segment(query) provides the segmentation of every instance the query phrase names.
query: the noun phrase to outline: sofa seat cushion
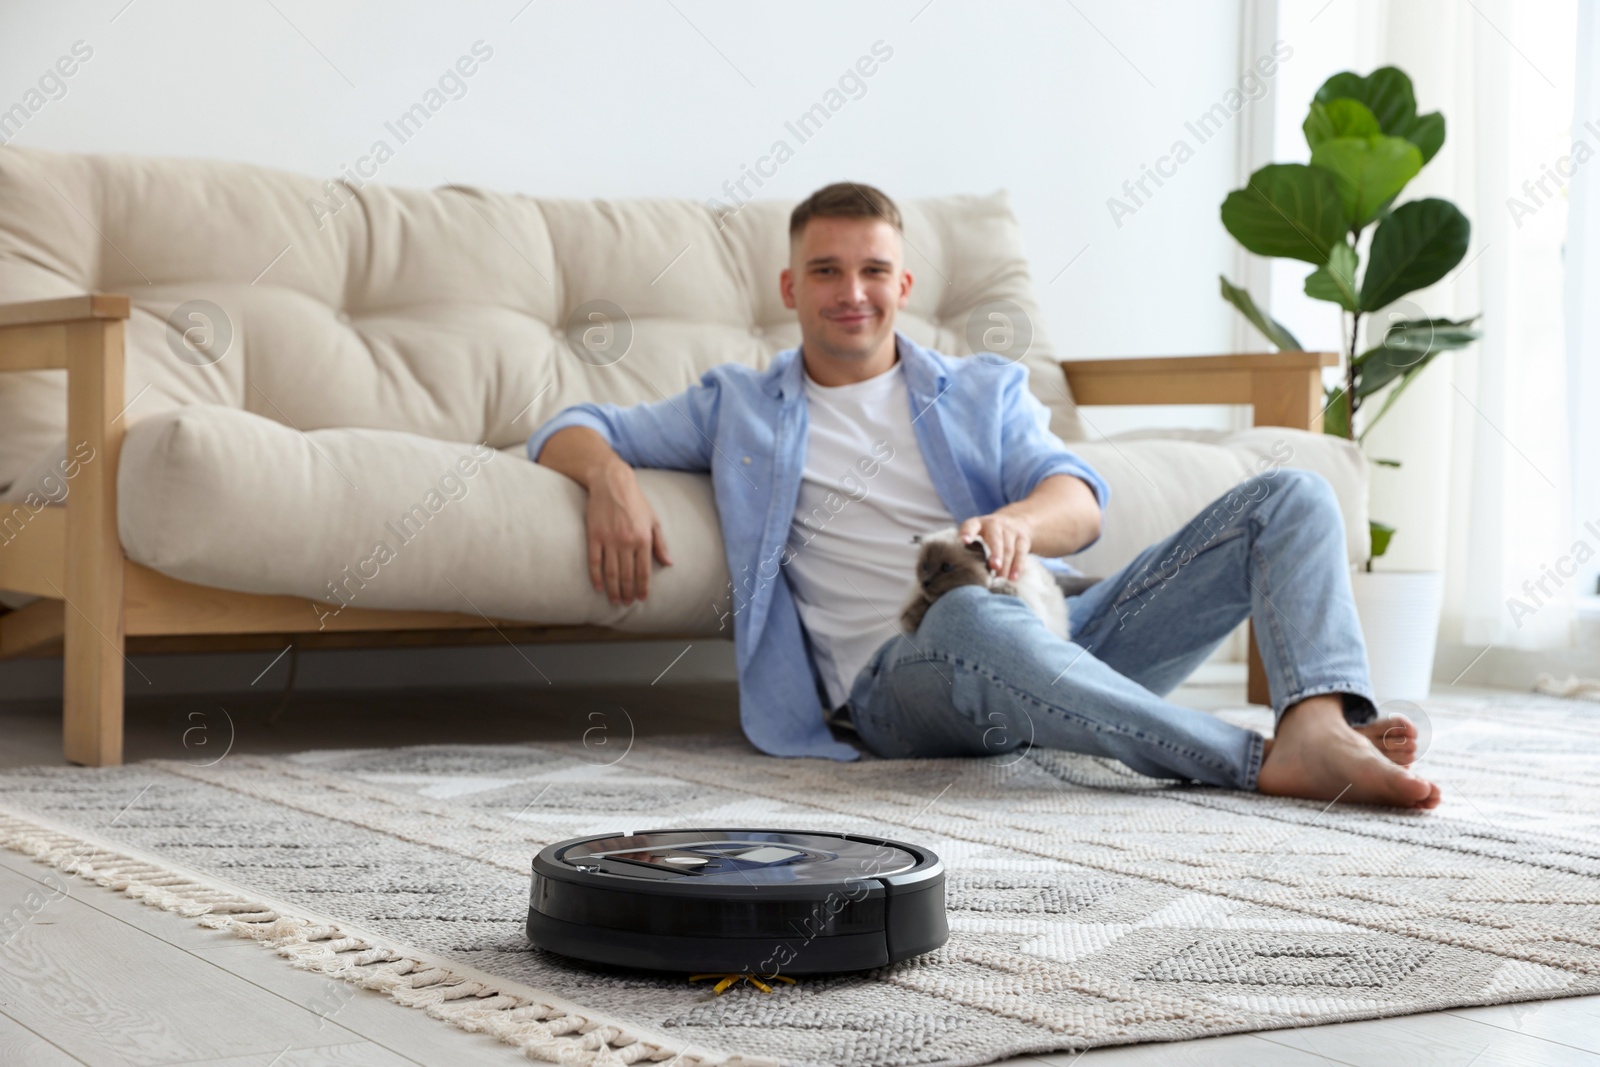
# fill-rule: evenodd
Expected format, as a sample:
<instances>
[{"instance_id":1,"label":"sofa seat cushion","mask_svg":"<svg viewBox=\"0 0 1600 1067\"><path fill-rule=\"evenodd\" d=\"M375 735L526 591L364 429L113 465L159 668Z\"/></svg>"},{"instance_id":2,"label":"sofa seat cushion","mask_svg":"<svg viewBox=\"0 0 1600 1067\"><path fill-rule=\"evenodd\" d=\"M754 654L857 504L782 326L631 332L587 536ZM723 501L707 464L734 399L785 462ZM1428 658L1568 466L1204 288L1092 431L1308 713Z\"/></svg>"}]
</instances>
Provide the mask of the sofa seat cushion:
<instances>
[{"instance_id":1,"label":"sofa seat cushion","mask_svg":"<svg viewBox=\"0 0 1600 1067\"><path fill-rule=\"evenodd\" d=\"M1247 477L1282 467L1312 470L1327 479L1336 494L1344 521L1347 553L1351 564L1365 563L1369 549L1367 498L1369 479L1368 462L1355 444L1341 438L1282 427L1257 427L1235 432L1192 430L1140 431L1070 446L1103 476L1113 489L1101 540L1069 561L1089 575L1104 576L1129 563L1143 548L1178 531L1205 506Z\"/></svg>"},{"instance_id":2,"label":"sofa seat cushion","mask_svg":"<svg viewBox=\"0 0 1600 1067\"><path fill-rule=\"evenodd\" d=\"M317 602L318 616L347 604L367 608L453 611L547 624L598 624L629 632L728 636L729 580L708 477L642 469L640 485L657 511L675 564L656 568L647 602L614 606L588 584L583 490L564 476L526 460L514 446L503 451L383 429L294 430L274 420L228 406L191 405L147 418L128 429L118 475L121 540L130 559L183 581L241 591L302 596ZM1089 574L1104 575L1130 561L1145 545L1176 530L1205 504L1259 468L1288 457L1288 465L1319 470L1335 486L1350 528L1352 560L1365 557L1365 467L1349 444L1319 435L1265 428L1203 440L1118 439L1075 446L1112 486L1112 503L1101 541L1070 561Z\"/></svg>"},{"instance_id":3,"label":"sofa seat cushion","mask_svg":"<svg viewBox=\"0 0 1600 1067\"><path fill-rule=\"evenodd\" d=\"M584 490L561 474L531 463L512 448L502 451L389 430L333 429L299 432L268 418L224 406L192 405L145 419L127 432L118 477L120 534L128 558L183 581L245 592L300 595L322 604L317 616L346 604L362 608L440 610L551 624L599 624L627 631L717 634L721 620L712 600L729 582L708 478L679 472L640 471L640 484L661 518L676 562L655 574L647 602L613 606L590 586L586 561Z\"/></svg>"}]
</instances>

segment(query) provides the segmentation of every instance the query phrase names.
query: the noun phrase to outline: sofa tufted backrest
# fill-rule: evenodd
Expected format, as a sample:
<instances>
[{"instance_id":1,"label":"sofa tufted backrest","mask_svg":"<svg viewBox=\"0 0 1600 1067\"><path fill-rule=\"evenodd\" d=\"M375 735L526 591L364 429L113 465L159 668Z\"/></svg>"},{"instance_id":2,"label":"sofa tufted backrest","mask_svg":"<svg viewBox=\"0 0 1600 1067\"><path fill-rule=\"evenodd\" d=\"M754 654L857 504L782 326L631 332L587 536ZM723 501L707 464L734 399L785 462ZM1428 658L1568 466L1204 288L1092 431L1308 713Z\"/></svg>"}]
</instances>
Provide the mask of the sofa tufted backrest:
<instances>
[{"instance_id":1,"label":"sofa tufted backrest","mask_svg":"<svg viewBox=\"0 0 1600 1067\"><path fill-rule=\"evenodd\" d=\"M725 218L692 200L544 200L456 186L430 190L337 184L240 163L60 153L0 146L0 304L103 290L131 295L126 378L129 422L180 404L218 404L241 408L303 430L338 426L398 429L447 440L515 445L557 409L584 400L647 402L683 389L711 366L734 360L764 367L776 352L799 343L798 325L779 297L777 278L787 259L788 202L753 202ZM989 349L1023 360L1060 436L1083 439L1036 302L1007 193L903 201L907 264L916 281L898 328L919 342L956 356ZM0 487L65 439L64 371L0 375Z\"/></svg>"}]
</instances>

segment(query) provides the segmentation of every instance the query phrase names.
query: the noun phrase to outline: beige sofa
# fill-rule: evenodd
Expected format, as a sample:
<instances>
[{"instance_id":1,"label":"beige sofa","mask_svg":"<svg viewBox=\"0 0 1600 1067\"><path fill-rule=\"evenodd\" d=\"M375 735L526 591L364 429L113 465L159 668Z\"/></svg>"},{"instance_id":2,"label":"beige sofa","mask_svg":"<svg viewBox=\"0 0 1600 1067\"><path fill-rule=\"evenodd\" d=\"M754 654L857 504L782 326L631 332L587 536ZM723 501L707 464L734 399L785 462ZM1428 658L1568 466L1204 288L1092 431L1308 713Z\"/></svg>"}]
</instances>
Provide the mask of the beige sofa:
<instances>
[{"instance_id":1,"label":"beige sofa","mask_svg":"<svg viewBox=\"0 0 1600 1067\"><path fill-rule=\"evenodd\" d=\"M788 202L756 202L723 219L695 202L549 200L470 189L351 188L244 164L57 153L0 147L0 556L0 656L64 654L66 757L89 765L120 762L124 658L127 650L666 636L721 637L729 581L707 478L678 472L642 472L641 483L660 514L677 563L659 573L647 603L613 607L586 579L581 489L526 459L521 446L539 422L577 400L645 401L672 394L724 360L762 366L799 337L775 282L786 259ZM1084 440L1074 398L1085 403L1254 402L1260 427L1234 435L1181 434L1084 443L1078 448L1113 487L1103 539L1074 563L1104 575L1253 470L1276 461L1320 471L1333 483L1346 513L1351 560L1366 556L1366 466L1352 446L1294 428L1317 425L1319 353L1059 364L1034 300L1017 224L1004 193L904 202L908 265L918 280L899 327L917 341L956 355L989 348L1024 362L1063 439Z\"/></svg>"}]
</instances>

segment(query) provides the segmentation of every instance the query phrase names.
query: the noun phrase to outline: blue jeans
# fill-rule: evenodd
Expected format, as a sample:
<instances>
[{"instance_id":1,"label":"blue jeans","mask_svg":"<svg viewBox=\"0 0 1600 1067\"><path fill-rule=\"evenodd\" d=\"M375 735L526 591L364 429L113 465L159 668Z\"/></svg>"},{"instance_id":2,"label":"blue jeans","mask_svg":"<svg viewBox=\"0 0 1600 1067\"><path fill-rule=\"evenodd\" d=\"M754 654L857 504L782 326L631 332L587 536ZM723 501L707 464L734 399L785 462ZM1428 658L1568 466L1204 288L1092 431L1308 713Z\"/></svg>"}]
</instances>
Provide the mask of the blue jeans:
<instances>
[{"instance_id":1,"label":"blue jeans","mask_svg":"<svg viewBox=\"0 0 1600 1067\"><path fill-rule=\"evenodd\" d=\"M1342 517L1330 485L1317 473L1281 467L1246 479L1208 506L1178 533L1149 547L1125 567L1067 601L1073 639L1063 642L1018 599L968 585L945 594L931 606L915 634L894 637L880 646L854 681L849 702L852 721L866 749L885 758L991 755L1033 745L1114 758L1143 774L1253 791L1263 755L1263 735L1164 700L1245 618L1253 618L1276 714L1312 695L1342 693L1346 718L1355 726L1375 718L1365 647L1352 597Z\"/></svg>"}]
</instances>

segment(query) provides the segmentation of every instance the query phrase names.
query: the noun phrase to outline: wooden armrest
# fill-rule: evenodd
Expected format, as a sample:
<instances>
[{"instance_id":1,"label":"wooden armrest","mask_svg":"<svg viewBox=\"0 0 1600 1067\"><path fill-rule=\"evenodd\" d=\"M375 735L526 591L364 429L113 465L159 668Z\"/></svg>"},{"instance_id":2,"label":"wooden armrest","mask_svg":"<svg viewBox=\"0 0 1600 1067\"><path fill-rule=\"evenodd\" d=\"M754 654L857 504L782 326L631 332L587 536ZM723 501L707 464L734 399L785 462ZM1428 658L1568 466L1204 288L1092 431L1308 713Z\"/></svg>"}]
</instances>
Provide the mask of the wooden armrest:
<instances>
[{"instance_id":1,"label":"wooden armrest","mask_svg":"<svg viewBox=\"0 0 1600 1067\"><path fill-rule=\"evenodd\" d=\"M94 319L127 319L130 314L129 296L120 294L88 293L64 298L6 304L0 304L0 328L73 322Z\"/></svg>"},{"instance_id":2,"label":"wooden armrest","mask_svg":"<svg viewBox=\"0 0 1600 1067\"><path fill-rule=\"evenodd\" d=\"M87 324L101 326L127 319L131 311L127 295L91 293L71 297L0 305L0 371L11 371L66 368L67 364L68 332Z\"/></svg>"},{"instance_id":3,"label":"wooden armrest","mask_svg":"<svg viewBox=\"0 0 1600 1067\"><path fill-rule=\"evenodd\" d=\"M1255 425L1275 425L1320 431L1324 401L1321 380L1322 367L1338 365L1339 355L1329 352L1282 352L1274 353L1063 361L1061 365L1075 402L1082 405L1252 404Z\"/></svg>"}]
</instances>

